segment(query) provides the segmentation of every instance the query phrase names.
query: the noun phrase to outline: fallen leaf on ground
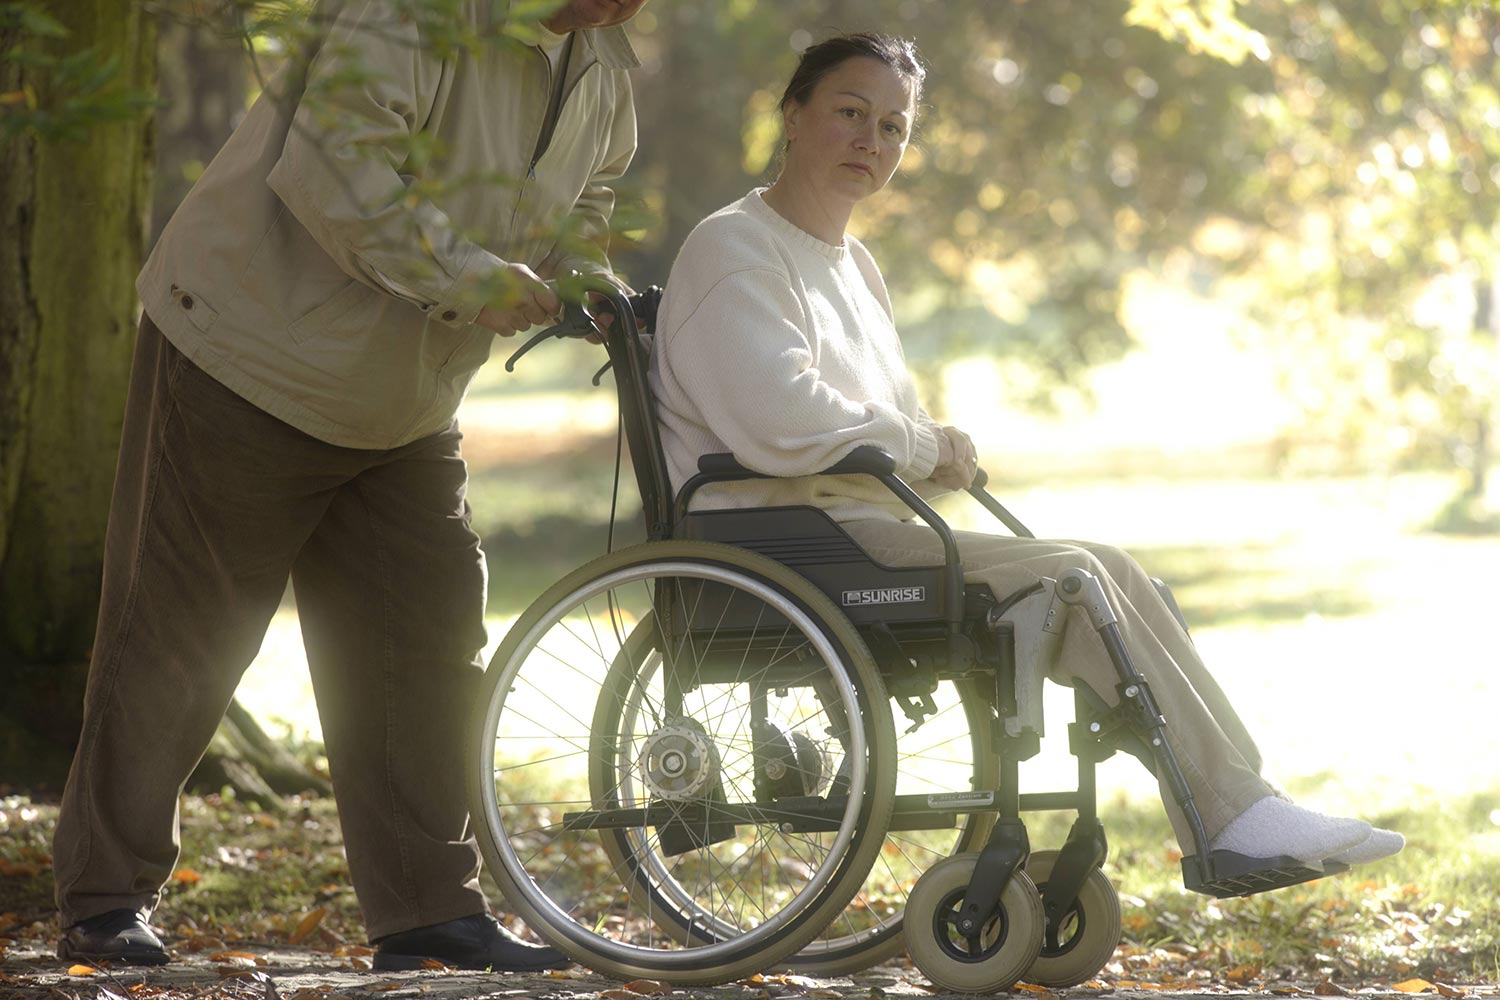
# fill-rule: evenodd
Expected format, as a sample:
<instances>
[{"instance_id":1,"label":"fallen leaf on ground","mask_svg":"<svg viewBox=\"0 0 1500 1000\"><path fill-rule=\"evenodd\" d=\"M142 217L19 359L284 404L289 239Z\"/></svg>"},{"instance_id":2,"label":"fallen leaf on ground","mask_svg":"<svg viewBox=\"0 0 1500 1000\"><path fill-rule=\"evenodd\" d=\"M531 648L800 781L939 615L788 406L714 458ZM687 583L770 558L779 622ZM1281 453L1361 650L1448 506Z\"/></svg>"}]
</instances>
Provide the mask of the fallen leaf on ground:
<instances>
[{"instance_id":1,"label":"fallen leaf on ground","mask_svg":"<svg viewBox=\"0 0 1500 1000\"><path fill-rule=\"evenodd\" d=\"M446 964L441 961L427 957L421 964L421 969L432 970L443 970L447 968Z\"/></svg>"},{"instance_id":2,"label":"fallen leaf on ground","mask_svg":"<svg viewBox=\"0 0 1500 1000\"><path fill-rule=\"evenodd\" d=\"M300 944L318 928L327 913L326 908L320 906L313 909L303 916L288 939L291 944Z\"/></svg>"},{"instance_id":3,"label":"fallen leaf on ground","mask_svg":"<svg viewBox=\"0 0 1500 1000\"><path fill-rule=\"evenodd\" d=\"M1434 985L1440 995L1451 1000L1457 998L1466 997L1468 994L1464 988L1454 986L1440 982L1434 982Z\"/></svg>"},{"instance_id":4,"label":"fallen leaf on ground","mask_svg":"<svg viewBox=\"0 0 1500 1000\"><path fill-rule=\"evenodd\" d=\"M1257 977L1262 973L1262 967L1257 963L1247 963L1236 966L1225 973L1224 978L1230 982L1237 984L1244 984Z\"/></svg>"},{"instance_id":5,"label":"fallen leaf on ground","mask_svg":"<svg viewBox=\"0 0 1500 1000\"><path fill-rule=\"evenodd\" d=\"M202 881L203 876L190 867L185 867L175 870L172 874L171 878L176 882L187 885L195 884Z\"/></svg>"},{"instance_id":6,"label":"fallen leaf on ground","mask_svg":"<svg viewBox=\"0 0 1500 1000\"><path fill-rule=\"evenodd\" d=\"M1424 979L1414 978L1393 985L1392 989L1399 992L1408 993L1437 992L1437 987L1432 983Z\"/></svg>"},{"instance_id":7,"label":"fallen leaf on ground","mask_svg":"<svg viewBox=\"0 0 1500 1000\"><path fill-rule=\"evenodd\" d=\"M220 938L211 936L188 937L179 947L191 951L199 951L212 950L221 951L226 949L226 942Z\"/></svg>"},{"instance_id":8,"label":"fallen leaf on ground","mask_svg":"<svg viewBox=\"0 0 1500 1000\"><path fill-rule=\"evenodd\" d=\"M74 976L91 976L96 974L98 970L92 966L79 963L72 965L68 968L67 973Z\"/></svg>"},{"instance_id":9,"label":"fallen leaf on ground","mask_svg":"<svg viewBox=\"0 0 1500 1000\"><path fill-rule=\"evenodd\" d=\"M640 995L661 995L671 992L671 987L665 983L647 979L639 979L625 983L622 988L632 993Z\"/></svg>"},{"instance_id":10,"label":"fallen leaf on ground","mask_svg":"<svg viewBox=\"0 0 1500 1000\"><path fill-rule=\"evenodd\" d=\"M1315 994L1323 996L1351 996L1350 991L1327 979L1319 982L1314 989Z\"/></svg>"}]
</instances>

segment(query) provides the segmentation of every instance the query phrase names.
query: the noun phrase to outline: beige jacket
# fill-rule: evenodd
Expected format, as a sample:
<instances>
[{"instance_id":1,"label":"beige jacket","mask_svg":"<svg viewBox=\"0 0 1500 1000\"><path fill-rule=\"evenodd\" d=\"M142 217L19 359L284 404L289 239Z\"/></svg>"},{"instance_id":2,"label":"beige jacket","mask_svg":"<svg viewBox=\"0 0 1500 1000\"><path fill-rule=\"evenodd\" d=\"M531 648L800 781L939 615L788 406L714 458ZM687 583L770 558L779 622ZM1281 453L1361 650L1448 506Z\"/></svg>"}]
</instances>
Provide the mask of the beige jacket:
<instances>
[{"instance_id":1,"label":"beige jacket","mask_svg":"<svg viewBox=\"0 0 1500 1000\"><path fill-rule=\"evenodd\" d=\"M523 262L545 277L569 270L608 271L604 250L614 195L606 184L622 174L635 151L636 125L627 70L638 64L621 27L584 31L574 38L563 103L549 142L542 135L551 92L551 65L541 48L501 37L477 53L461 49L440 56L418 25L396 13L392 0L332 0L318 6L330 27L302 73L292 67L272 81L173 216L137 281L144 308L171 341L205 371L262 409L323 441L356 448L391 448L447 427L475 371L488 358L494 334L473 324L504 261ZM491 5L474 0L474 18Z\"/></svg>"}]
</instances>

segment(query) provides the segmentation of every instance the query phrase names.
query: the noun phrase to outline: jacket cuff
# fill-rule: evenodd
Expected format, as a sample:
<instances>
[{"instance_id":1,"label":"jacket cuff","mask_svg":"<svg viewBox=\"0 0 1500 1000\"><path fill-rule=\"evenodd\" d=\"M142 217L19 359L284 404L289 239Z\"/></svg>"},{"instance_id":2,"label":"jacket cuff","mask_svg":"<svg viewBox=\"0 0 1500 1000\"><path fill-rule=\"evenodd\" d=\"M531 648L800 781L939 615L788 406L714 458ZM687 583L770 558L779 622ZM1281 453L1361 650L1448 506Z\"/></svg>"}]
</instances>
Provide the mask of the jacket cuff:
<instances>
[{"instance_id":1,"label":"jacket cuff","mask_svg":"<svg viewBox=\"0 0 1500 1000\"><path fill-rule=\"evenodd\" d=\"M454 328L464 328L474 323L485 304L485 297L479 290L487 278L499 271L503 264L500 258L472 244L458 274L443 291L436 302L425 310L432 319Z\"/></svg>"}]
</instances>

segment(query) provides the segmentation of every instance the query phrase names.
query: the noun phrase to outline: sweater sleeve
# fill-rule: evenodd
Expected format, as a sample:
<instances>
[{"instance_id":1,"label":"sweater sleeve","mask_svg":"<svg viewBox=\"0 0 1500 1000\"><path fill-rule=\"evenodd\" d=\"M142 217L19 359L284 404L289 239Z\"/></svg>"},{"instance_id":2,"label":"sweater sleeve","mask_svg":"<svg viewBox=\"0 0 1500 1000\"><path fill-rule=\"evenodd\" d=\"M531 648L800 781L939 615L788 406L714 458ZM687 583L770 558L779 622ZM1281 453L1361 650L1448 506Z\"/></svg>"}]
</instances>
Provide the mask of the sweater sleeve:
<instances>
[{"instance_id":1,"label":"sweater sleeve","mask_svg":"<svg viewBox=\"0 0 1500 1000\"><path fill-rule=\"evenodd\" d=\"M729 272L709 288L682 323L658 344L676 382L699 409L710 431L730 448L742 465L774 476L799 476L820 472L860 446L875 446L891 454L899 471L920 479L930 474L939 449L932 429L887 402L850 399L828 384L813 365L814 351L804 327L805 317L787 274L759 267Z\"/></svg>"}]
</instances>

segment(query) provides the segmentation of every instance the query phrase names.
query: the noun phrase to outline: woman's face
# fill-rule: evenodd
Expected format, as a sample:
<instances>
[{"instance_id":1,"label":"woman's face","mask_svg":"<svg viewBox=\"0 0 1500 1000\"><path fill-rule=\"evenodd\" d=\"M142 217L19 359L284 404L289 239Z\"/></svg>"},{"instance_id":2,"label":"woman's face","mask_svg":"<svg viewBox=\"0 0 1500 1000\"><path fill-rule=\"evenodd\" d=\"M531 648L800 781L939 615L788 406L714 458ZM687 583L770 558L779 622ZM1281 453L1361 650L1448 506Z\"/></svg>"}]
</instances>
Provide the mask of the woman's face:
<instances>
[{"instance_id":1,"label":"woman's face","mask_svg":"<svg viewBox=\"0 0 1500 1000\"><path fill-rule=\"evenodd\" d=\"M881 189L895 172L907 145L915 114L915 98L912 84L878 59L860 56L847 59L825 74L804 104L790 103L784 113L784 126L788 144L782 178L812 188L811 193L852 204Z\"/></svg>"}]
</instances>

